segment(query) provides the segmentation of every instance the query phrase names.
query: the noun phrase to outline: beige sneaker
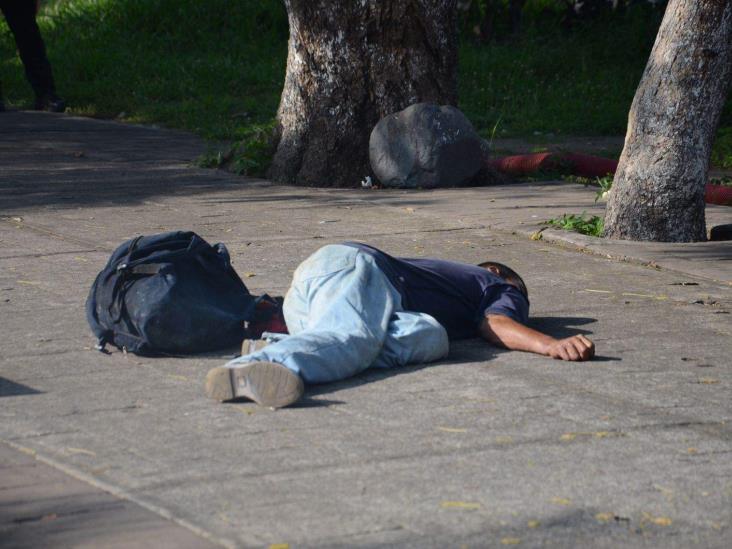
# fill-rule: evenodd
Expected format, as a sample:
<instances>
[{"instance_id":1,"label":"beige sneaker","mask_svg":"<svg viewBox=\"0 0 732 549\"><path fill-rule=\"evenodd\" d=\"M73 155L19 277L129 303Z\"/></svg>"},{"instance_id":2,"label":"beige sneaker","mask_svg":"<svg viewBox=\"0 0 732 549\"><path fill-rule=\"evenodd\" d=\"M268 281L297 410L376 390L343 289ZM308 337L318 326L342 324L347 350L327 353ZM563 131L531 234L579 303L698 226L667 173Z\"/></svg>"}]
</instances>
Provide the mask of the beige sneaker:
<instances>
[{"instance_id":1,"label":"beige sneaker","mask_svg":"<svg viewBox=\"0 0 732 549\"><path fill-rule=\"evenodd\" d=\"M304 383L299 376L284 366L273 362L252 362L236 368L218 367L211 369L208 373L206 379L206 395L221 402L239 397L245 397L262 406L274 408L279 408L290 405L300 399L304 391Z\"/></svg>"},{"instance_id":2,"label":"beige sneaker","mask_svg":"<svg viewBox=\"0 0 732 549\"><path fill-rule=\"evenodd\" d=\"M244 339L242 343L241 356L250 354L260 350L264 348L271 343L267 339Z\"/></svg>"}]
</instances>

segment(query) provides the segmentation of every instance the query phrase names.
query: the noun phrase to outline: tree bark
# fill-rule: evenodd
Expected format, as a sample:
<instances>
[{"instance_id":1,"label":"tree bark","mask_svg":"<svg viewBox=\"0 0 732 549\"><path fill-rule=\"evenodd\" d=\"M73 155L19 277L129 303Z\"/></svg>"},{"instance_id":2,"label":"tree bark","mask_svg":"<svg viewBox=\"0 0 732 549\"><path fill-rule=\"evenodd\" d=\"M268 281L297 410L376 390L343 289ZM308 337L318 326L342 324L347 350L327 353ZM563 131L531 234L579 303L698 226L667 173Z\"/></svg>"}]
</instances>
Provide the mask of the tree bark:
<instances>
[{"instance_id":1,"label":"tree bark","mask_svg":"<svg viewBox=\"0 0 732 549\"><path fill-rule=\"evenodd\" d=\"M275 181L306 186L357 186L370 171L368 156L368 141L371 130L380 118L420 101L454 105L457 100L457 17L456 0L284 0L288 14L290 30L286 78L278 112L278 144L268 176Z\"/></svg>"},{"instance_id":2,"label":"tree bark","mask_svg":"<svg viewBox=\"0 0 732 549\"><path fill-rule=\"evenodd\" d=\"M604 236L621 239L680 242L706 240L704 190L707 179L711 148L727 93L732 65L732 2L725 0L670 0L645 71L631 107L624 148L607 205Z\"/></svg>"}]
</instances>

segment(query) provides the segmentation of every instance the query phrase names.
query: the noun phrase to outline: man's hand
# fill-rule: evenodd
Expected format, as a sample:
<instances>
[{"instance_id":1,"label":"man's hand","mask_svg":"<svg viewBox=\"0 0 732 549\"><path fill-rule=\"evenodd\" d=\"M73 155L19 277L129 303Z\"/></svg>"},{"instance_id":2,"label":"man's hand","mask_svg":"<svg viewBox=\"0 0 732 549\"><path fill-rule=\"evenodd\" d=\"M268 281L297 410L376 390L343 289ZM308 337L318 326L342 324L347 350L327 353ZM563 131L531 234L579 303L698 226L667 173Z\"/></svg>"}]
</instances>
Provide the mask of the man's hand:
<instances>
[{"instance_id":1,"label":"man's hand","mask_svg":"<svg viewBox=\"0 0 732 549\"><path fill-rule=\"evenodd\" d=\"M555 341L549 344L545 354L555 359L559 359L567 361L584 361L589 360L595 355L595 344L583 335L576 335L574 336Z\"/></svg>"},{"instance_id":2,"label":"man's hand","mask_svg":"<svg viewBox=\"0 0 732 549\"><path fill-rule=\"evenodd\" d=\"M595 355L595 346L588 338L582 335L578 335L559 340L523 325L506 316L490 314L484 318L479 330L482 337L494 344L510 349L530 352L558 359L570 361L584 361L589 360Z\"/></svg>"}]
</instances>

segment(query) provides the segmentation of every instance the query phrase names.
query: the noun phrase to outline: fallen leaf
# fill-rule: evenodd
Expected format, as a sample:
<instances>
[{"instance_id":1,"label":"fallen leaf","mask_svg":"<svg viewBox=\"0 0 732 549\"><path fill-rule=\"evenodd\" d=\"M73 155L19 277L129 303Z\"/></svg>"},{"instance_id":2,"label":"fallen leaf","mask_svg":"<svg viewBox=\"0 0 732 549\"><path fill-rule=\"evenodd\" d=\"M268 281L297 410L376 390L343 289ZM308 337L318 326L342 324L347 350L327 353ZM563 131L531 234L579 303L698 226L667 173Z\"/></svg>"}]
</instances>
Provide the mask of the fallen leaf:
<instances>
[{"instance_id":1,"label":"fallen leaf","mask_svg":"<svg viewBox=\"0 0 732 549\"><path fill-rule=\"evenodd\" d=\"M509 444L513 442L513 440L511 436L497 436L495 440L497 444Z\"/></svg>"},{"instance_id":2,"label":"fallen leaf","mask_svg":"<svg viewBox=\"0 0 732 549\"><path fill-rule=\"evenodd\" d=\"M599 521L600 522L608 522L614 519L614 513L604 512L603 512L595 514L595 519Z\"/></svg>"},{"instance_id":3,"label":"fallen leaf","mask_svg":"<svg viewBox=\"0 0 732 549\"><path fill-rule=\"evenodd\" d=\"M277 543L275 544L271 544L269 545L269 549L289 549L290 546L289 543Z\"/></svg>"},{"instance_id":4,"label":"fallen leaf","mask_svg":"<svg viewBox=\"0 0 732 549\"><path fill-rule=\"evenodd\" d=\"M595 432L588 432L566 433L560 436L560 440L565 441L570 441L574 440L578 437L582 437L587 438L591 437L598 438L617 437L624 436L624 434L620 432L606 431L599 431Z\"/></svg>"},{"instance_id":5,"label":"fallen leaf","mask_svg":"<svg viewBox=\"0 0 732 549\"><path fill-rule=\"evenodd\" d=\"M66 451L72 454L81 454L88 455L93 457L97 456L95 452L80 448L68 447L67 446Z\"/></svg>"},{"instance_id":6,"label":"fallen leaf","mask_svg":"<svg viewBox=\"0 0 732 549\"><path fill-rule=\"evenodd\" d=\"M554 496L551 500L552 503L559 505L569 505L571 504L571 500L567 498L555 497Z\"/></svg>"},{"instance_id":7,"label":"fallen leaf","mask_svg":"<svg viewBox=\"0 0 732 549\"><path fill-rule=\"evenodd\" d=\"M698 381L699 384L717 384L721 381L719 379L711 378L700 378Z\"/></svg>"},{"instance_id":8,"label":"fallen leaf","mask_svg":"<svg viewBox=\"0 0 732 549\"><path fill-rule=\"evenodd\" d=\"M36 451L29 448L21 447L20 447L16 449L23 453L29 455L34 456L36 455Z\"/></svg>"},{"instance_id":9,"label":"fallen leaf","mask_svg":"<svg viewBox=\"0 0 732 549\"><path fill-rule=\"evenodd\" d=\"M35 286L36 285L40 285L40 282L38 281L21 280L17 280L17 283L25 285L31 285Z\"/></svg>"},{"instance_id":10,"label":"fallen leaf","mask_svg":"<svg viewBox=\"0 0 732 549\"><path fill-rule=\"evenodd\" d=\"M537 520L530 520L526 523L528 527L533 529L538 527L540 526L540 522Z\"/></svg>"},{"instance_id":11,"label":"fallen leaf","mask_svg":"<svg viewBox=\"0 0 732 549\"><path fill-rule=\"evenodd\" d=\"M693 447L689 447L687 450L687 453L692 454L697 454L698 452L698 450L697 449Z\"/></svg>"},{"instance_id":12,"label":"fallen leaf","mask_svg":"<svg viewBox=\"0 0 732 549\"><path fill-rule=\"evenodd\" d=\"M244 275L247 278L251 278L256 276L256 273L250 272L245 272Z\"/></svg>"},{"instance_id":13,"label":"fallen leaf","mask_svg":"<svg viewBox=\"0 0 732 549\"><path fill-rule=\"evenodd\" d=\"M540 230L534 232L530 235L530 239L533 241L537 241L542 239L542 233L544 229L540 229Z\"/></svg>"},{"instance_id":14,"label":"fallen leaf","mask_svg":"<svg viewBox=\"0 0 732 549\"><path fill-rule=\"evenodd\" d=\"M252 415L256 412L251 408L243 406L238 406L234 409L240 410L239 411L246 414L247 415Z\"/></svg>"},{"instance_id":15,"label":"fallen leaf","mask_svg":"<svg viewBox=\"0 0 732 549\"><path fill-rule=\"evenodd\" d=\"M404 210L409 213L414 213L415 209L416 208L410 207L405 207Z\"/></svg>"},{"instance_id":16,"label":"fallen leaf","mask_svg":"<svg viewBox=\"0 0 732 549\"><path fill-rule=\"evenodd\" d=\"M504 545L517 545L521 542L520 538L506 537L501 539L501 544Z\"/></svg>"},{"instance_id":17,"label":"fallen leaf","mask_svg":"<svg viewBox=\"0 0 732 549\"><path fill-rule=\"evenodd\" d=\"M672 519L665 517L655 517L647 513L643 513L643 521L650 522L659 526L668 526L672 524Z\"/></svg>"},{"instance_id":18,"label":"fallen leaf","mask_svg":"<svg viewBox=\"0 0 732 549\"><path fill-rule=\"evenodd\" d=\"M444 432L455 433L463 433L467 432L467 429L463 428L455 428L440 426L438 426L437 429Z\"/></svg>"},{"instance_id":19,"label":"fallen leaf","mask_svg":"<svg viewBox=\"0 0 732 549\"><path fill-rule=\"evenodd\" d=\"M476 510L481 508L481 504L476 502L452 501L443 501L440 506L445 509L457 509L472 510Z\"/></svg>"},{"instance_id":20,"label":"fallen leaf","mask_svg":"<svg viewBox=\"0 0 732 549\"><path fill-rule=\"evenodd\" d=\"M614 292L610 291L593 289L585 289L583 291L587 292L596 293L611 294Z\"/></svg>"},{"instance_id":21,"label":"fallen leaf","mask_svg":"<svg viewBox=\"0 0 732 549\"><path fill-rule=\"evenodd\" d=\"M628 292L623 292L621 295L625 296L642 297L655 299L660 300L666 300L668 296L662 295L658 295L658 296L647 294L636 293Z\"/></svg>"}]
</instances>

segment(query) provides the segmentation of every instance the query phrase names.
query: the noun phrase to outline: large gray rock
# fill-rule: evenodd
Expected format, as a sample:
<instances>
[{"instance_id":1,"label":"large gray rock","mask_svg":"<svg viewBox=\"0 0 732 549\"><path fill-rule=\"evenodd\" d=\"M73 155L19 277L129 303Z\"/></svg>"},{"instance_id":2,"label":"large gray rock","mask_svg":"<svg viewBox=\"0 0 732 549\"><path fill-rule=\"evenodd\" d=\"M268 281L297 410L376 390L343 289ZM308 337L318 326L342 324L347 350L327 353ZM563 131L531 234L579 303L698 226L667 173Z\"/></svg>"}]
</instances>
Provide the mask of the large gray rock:
<instances>
[{"instance_id":1,"label":"large gray rock","mask_svg":"<svg viewBox=\"0 0 732 549\"><path fill-rule=\"evenodd\" d=\"M480 169L488 151L488 143L477 134L469 120L457 108L426 103L419 103L381 119L374 128L370 136L369 149L371 168L378 179L385 187L420 188L449 187L468 183Z\"/></svg>"}]
</instances>

